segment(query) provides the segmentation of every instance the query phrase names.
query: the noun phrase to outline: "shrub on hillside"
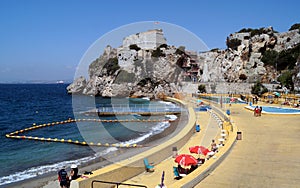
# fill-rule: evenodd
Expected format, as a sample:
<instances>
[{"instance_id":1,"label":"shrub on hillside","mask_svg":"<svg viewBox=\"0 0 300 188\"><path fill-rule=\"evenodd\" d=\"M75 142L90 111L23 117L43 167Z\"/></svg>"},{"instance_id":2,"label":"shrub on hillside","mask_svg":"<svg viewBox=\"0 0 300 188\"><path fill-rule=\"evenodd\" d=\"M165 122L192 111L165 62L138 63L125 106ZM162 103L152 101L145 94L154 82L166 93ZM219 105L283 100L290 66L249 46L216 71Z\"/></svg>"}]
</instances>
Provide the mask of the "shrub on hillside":
<instances>
[{"instance_id":1,"label":"shrub on hillside","mask_svg":"<svg viewBox=\"0 0 300 188\"><path fill-rule=\"evenodd\" d=\"M233 50L237 50L237 48L240 44L241 46L241 40L234 38L235 39L230 39L227 37L226 43L227 47L233 49Z\"/></svg>"},{"instance_id":2,"label":"shrub on hillside","mask_svg":"<svg viewBox=\"0 0 300 188\"><path fill-rule=\"evenodd\" d=\"M205 85L202 84L198 86L198 89L199 93L206 93L206 89Z\"/></svg>"},{"instance_id":3,"label":"shrub on hillside","mask_svg":"<svg viewBox=\"0 0 300 188\"><path fill-rule=\"evenodd\" d=\"M180 55L185 54L185 46L180 46L176 49L175 54L179 54Z\"/></svg>"},{"instance_id":4,"label":"shrub on hillside","mask_svg":"<svg viewBox=\"0 0 300 188\"><path fill-rule=\"evenodd\" d=\"M263 53L263 56L261 60L266 64L264 65L272 65L273 67L277 67L277 70L281 70L288 69L290 70L294 68L297 61L297 59L300 55L300 45L299 43L296 47L286 50L284 50L278 53L277 51L273 50L268 50Z\"/></svg>"},{"instance_id":5,"label":"shrub on hillside","mask_svg":"<svg viewBox=\"0 0 300 188\"><path fill-rule=\"evenodd\" d=\"M113 75L116 71L120 69L120 66L118 64L118 58L116 57L112 58L111 57L103 67L104 68L107 70L108 75Z\"/></svg>"},{"instance_id":6,"label":"shrub on hillside","mask_svg":"<svg viewBox=\"0 0 300 188\"><path fill-rule=\"evenodd\" d=\"M152 57L165 57L166 56L159 47L157 48L155 49L157 50L153 50L152 53Z\"/></svg>"},{"instance_id":7,"label":"shrub on hillside","mask_svg":"<svg viewBox=\"0 0 300 188\"><path fill-rule=\"evenodd\" d=\"M284 86L291 89L292 91L294 90L294 86L293 79L292 80L293 74L290 72L292 71L287 71L283 72L278 78L278 80L282 85L283 86Z\"/></svg>"},{"instance_id":8,"label":"shrub on hillside","mask_svg":"<svg viewBox=\"0 0 300 188\"><path fill-rule=\"evenodd\" d=\"M297 29L299 29L299 34L300 32L300 23L295 23L297 24L292 25L290 29L289 30L289 31Z\"/></svg>"},{"instance_id":9,"label":"shrub on hillside","mask_svg":"<svg viewBox=\"0 0 300 188\"><path fill-rule=\"evenodd\" d=\"M251 92L251 93L256 95L260 96L265 93L269 91L268 90L261 82L256 82L256 85L255 83L253 87L252 85Z\"/></svg>"}]
</instances>

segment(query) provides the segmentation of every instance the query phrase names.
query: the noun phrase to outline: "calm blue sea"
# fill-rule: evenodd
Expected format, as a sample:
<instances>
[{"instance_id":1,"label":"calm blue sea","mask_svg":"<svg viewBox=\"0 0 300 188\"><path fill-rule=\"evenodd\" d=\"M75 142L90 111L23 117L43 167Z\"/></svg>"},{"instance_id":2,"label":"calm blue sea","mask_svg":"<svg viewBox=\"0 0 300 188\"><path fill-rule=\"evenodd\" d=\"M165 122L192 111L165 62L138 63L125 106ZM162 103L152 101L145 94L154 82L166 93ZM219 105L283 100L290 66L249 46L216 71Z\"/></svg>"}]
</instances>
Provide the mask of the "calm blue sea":
<instances>
[{"instance_id":1,"label":"calm blue sea","mask_svg":"<svg viewBox=\"0 0 300 188\"><path fill-rule=\"evenodd\" d=\"M75 145L63 143L45 142L29 140L22 140L6 138L5 135L14 131L27 128L35 124L42 124L65 120L72 118L99 118L84 115L82 112L92 109L99 106L108 106L112 104L128 105L128 99L119 99L97 98L89 96L71 96L66 93L67 84L0 84L0 135L1 139L0 146L0 186L5 184L30 178L50 172L56 171L63 166L68 166L73 163L82 164L111 151L115 150L115 148L102 148L95 151L86 146ZM48 127L24 133L24 135L31 136L71 139L80 141L108 143L136 143L161 132L171 124L167 123L145 123L141 124L133 123L124 124L116 123L110 124L90 122L81 122ZM157 101L155 102L146 100L142 101L129 101L130 104L136 103L138 105L160 105L172 107L174 105ZM132 119L133 116L111 116L109 117L100 117L103 119ZM165 116L159 117L148 117L134 116L134 118L144 119L155 118L174 118Z\"/></svg>"}]
</instances>

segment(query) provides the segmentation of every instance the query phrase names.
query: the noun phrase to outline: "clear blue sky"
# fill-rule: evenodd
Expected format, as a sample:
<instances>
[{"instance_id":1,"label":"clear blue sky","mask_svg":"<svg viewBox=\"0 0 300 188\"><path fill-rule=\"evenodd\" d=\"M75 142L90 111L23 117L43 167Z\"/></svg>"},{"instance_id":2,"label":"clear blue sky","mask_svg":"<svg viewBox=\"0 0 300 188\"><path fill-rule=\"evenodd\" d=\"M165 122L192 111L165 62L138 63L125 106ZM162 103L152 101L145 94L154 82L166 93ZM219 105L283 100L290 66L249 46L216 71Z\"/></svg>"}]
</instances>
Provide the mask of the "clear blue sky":
<instances>
[{"instance_id":1,"label":"clear blue sky","mask_svg":"<svg viewBox=\"0 0 300 188\"><path fill-rule=\"evenodd\" d=\"M79 0L0 0L0 82L5 82L33 80L60 80L73 79L76 68L87 49L99 38L110 31L126 24L144 21L161 21L179 25L194 33L206 43L209 48L225 48L225 40L228 35L245 27L257 28L271 26L279 32L287 31L293 23L300 23L299 1L286 0L282 1L264 1L260 0L244 1L200 1L195 0L175 1L154 0L148 1L133 0L129 1L119 0L103 1Z\"/></svg>"}]
</instances>

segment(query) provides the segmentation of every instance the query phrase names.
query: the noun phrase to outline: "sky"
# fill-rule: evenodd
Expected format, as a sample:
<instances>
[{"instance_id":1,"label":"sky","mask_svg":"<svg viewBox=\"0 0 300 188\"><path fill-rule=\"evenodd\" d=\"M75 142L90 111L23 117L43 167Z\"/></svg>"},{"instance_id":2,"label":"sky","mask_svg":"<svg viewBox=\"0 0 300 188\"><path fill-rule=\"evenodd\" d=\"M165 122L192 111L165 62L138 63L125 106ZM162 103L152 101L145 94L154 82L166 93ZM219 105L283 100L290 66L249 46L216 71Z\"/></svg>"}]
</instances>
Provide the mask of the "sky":
<instances>
[{"instance_id":1,"label":"sky","mask_svg":"<svg viewBox=\"0 0 300 188\"><path fill-rule=\"evenodd\" d=\"M265 1L258 0L246 1L217 1L210 1L188 0L183 1L167 0L153 0L149 1L131 0L126 1L120 0L103 1L97 0L0 0L0 83L40 80L73 80L77 68L89 48L98 40L115 30L129 24L147 21L173 24L194 34L204 42L209 49L216 48L226 48L225 40L228 35L244 28L256 28L272 26L277 31L282 32L286 31L295 23L300 23L300 16L299 12L300 2L295 0Z\"/></svg>"}]
</instances>

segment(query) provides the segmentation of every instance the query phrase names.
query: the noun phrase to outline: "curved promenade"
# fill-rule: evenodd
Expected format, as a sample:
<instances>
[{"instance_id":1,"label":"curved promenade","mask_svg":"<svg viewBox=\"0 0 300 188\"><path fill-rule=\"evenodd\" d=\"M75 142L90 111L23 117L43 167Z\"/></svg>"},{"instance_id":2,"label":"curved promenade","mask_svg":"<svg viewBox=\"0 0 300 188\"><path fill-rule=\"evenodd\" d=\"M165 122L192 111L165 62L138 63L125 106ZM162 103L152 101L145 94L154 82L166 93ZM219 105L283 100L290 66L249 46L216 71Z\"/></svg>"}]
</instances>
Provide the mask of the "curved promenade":
<instances>
[{"instance_id":1,"label":"curved promenade","mask_svg":"<svg viewBox=\"0 0 300 188\"><path fill-rule=\"evenodd\" d=\"M164 183L167 187L175 188L179 187L190 188L196 185L213 171L223 160L229 153L231 148L236 140L236 126L234 125L231 130L231 126L227 126L229 135L224 146L220 148L218 153L216 153L214 157L208 160L194 171L186 176L179 180L174 180L173 170L173 166L177 166L177 163L174 162L174 158L170 157L155 166L155 172L151 173L144 172L137 176L125 182L131 184L140 184L145 185L148 187L154 187L160 183L161 175L164 170L165 174ZM216 109L222 114L218 115L213 112L197 112L197 123L201 125L201 131L192 135L187 142L178 152L180 154L189 154L189 147L197 145L209 146L212 138L217 140L220 136L221 128L219 120L224 118L228 118L225 113L224 115L220 110ZM193 154L191 155L198 156Z\"/></svg>"},{"instance_id":2,"label":"curved promenade","mask_svg":"<svg viewBox=\"0 0 300 188\"><path fill-rule=\"evenodd\" d=\"M193 104L189 104L175 99L169 99L175 102L188 106L188 122L178 133L165 142L147 150L143 150L138 154L129 158L104 167L98 170L94 171L92 175L86 175L86 178L81 178L71 183L71 188L85 188L90 187L93 180L109 181L114 182L121 182L145 185L148 187L155 187L160 181L162 172L165 171L165 184L169 187L193 187L212 172L224 159L228 154L236 139L236 126L228 125L226 126L227 132L227 138L225 142L225 146L221 147L219 151L214 157L207 161L201 166L187 176L180 180L174 180L173 171L173 166L178 165L174 163L174 158L170 157L173 153L171 148L175 146L179 149L178 153L189 153L188 149L190 146L199 145L209 146L212 138L219 139L222 125L221 119L228 119L228 116L216 108L215 110L222 114L217 114L212 111L210 112L199 112L195 113L193 109ZM155 173L150 173L146 172L143 163L143 158L148 158L149 162L155 162ZM196 122L201 125L201 130L198 134L194 131ZM93 187L111 187L111 185L97 184ZM192 101L196 99L188 99Z\"/></svg>"},{"instance_id":3,"label":"curved promenade","mask_svg":"<svg viewBox=\"0 0 300 188\"><path fill-rule=\"evenodd\" d=\"M127 159L110 165L102 168L98 170L94 171L92 175L87 176L87 179L81 178L75 181L72 181L71 188L90 188L92 180L99 180L106 181L121 182L133 177L145 171L143 163L143 159L147 157L149 161L154 161L157 163L172 155L172 147L177 146L175 147L181 148L187 141L191 137L193 133L196 121L196 117L194 111L192 107L188 107L189 116L188 118L188 122L184 128L175 136L165 142L150 149ZM167 99L185 105L187 104L183 102L175 99ZM101 187L111 187L111 185L101 185Z\"/></svg>"}]
</instances>

